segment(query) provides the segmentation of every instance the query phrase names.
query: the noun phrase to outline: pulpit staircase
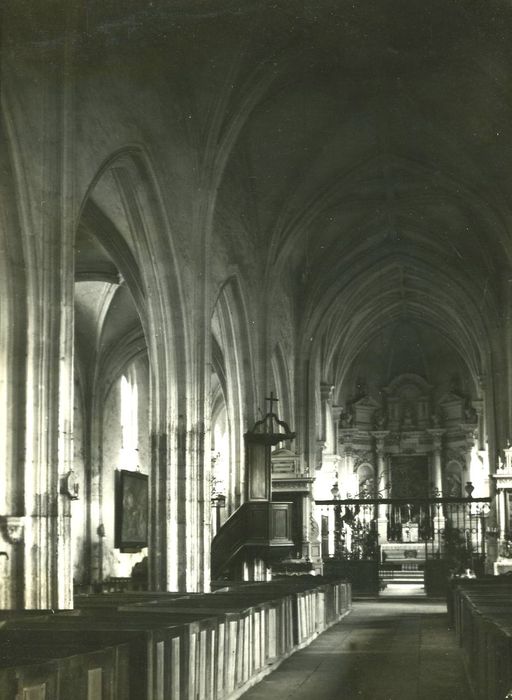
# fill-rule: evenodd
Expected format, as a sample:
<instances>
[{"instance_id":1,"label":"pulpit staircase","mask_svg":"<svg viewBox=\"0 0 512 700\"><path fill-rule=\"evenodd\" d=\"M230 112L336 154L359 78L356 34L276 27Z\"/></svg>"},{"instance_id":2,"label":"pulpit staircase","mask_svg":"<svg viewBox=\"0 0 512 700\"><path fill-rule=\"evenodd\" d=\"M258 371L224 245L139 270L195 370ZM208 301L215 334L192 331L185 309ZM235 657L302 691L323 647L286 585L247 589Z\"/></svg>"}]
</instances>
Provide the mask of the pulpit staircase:
<instances>
[{"instance_id":1,"label":"pulpit staircase","mask_svg":"<svg viewBox=\"0 0 512 700\"><path fill-rule=\"evenodd\" d=\"M224 579L237 580L242 578L244 562L251 570L251 563L257 560L262 560L268 566L275 562L285 559L295 549L292 537L292 514L293 502L246 502L239 507L223 525L213 540L211 547L211 572L213 581Z\"/></svg>"},{"instance_id":2,"label":"pulpit staircase","mask_svg":"<svg viewBox=\"0 0 512 700\"><path fill-rule=\"evenodd\" d=\"M271 464L271 448L282 442L294 440L295 436L284 421L279 420L278 416L272 411L272 405L278 400L270 393L270 409L263 419L257 422L251 430L244 435L246 463L245 501L228 519L220 529L211 544L211 573L213 581L223 579L242 580L247 573L253 578L255 568L253 563L262 562L267 569L272 563L285 559L293 550L295 546L292 529L293 517L293 502L276 502L272 500Z\"/></svg>"}]
</instances>

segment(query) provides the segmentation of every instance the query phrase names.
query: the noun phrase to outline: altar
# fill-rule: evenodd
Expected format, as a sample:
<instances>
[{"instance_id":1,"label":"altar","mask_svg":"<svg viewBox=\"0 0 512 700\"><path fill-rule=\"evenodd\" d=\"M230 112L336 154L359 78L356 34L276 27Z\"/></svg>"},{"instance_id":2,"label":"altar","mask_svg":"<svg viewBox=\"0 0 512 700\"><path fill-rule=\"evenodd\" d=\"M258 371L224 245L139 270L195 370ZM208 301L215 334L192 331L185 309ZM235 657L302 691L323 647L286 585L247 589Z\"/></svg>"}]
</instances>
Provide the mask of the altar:
<instances>
[{"instance_id":1,"label":"altar","mask_svg":"<svg viewBox=\"0 0 512 700\"><path fill-rule=\"evenodd\" d=\"M419 526L417 522L410 521L408 522L402 523L402 543L417 543L419 540Z\"/></svg>"},{"instance_id":2,"label":"altar","mask_svg":"<svg viewBox=\"0 0 512 700\"><path fill-rule=\"evenodd\" d=\"M403 543L386 543L381 546L381 555L382 563L395 564L401 565L403 569L417 569L419 564L423 565L425 562L425 548L424 543L401 542Z\"/></svg>"}]
</instances>

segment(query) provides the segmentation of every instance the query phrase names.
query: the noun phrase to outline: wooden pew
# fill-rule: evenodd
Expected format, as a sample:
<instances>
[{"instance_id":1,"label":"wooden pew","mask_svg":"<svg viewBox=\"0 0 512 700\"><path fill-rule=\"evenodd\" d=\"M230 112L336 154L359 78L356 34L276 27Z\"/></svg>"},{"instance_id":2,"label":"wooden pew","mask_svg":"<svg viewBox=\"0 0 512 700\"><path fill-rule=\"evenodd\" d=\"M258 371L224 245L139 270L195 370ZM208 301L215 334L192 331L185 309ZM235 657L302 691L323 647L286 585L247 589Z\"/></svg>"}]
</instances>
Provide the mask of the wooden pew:
<instances>
[{"instance_id":1,"label":"wooden pew","mask_svg":"<svg viewBox=\"0 0 512 700\"><path fill-rule=\"evenodd\" d=\"M75 641L56 642L55 637L42 643L37 640L27 639L26 633L21 641L10 640L8 647L2 646L0 653L0 697L6 700L25 698L32 700L69 700L122 700L129 697L128 672L128 646L122 644L98 649L96 643L91 644Z\"/></svg>"},{"instance_id":2,"label":"wooden pew","mask_svg":"<svg viewBox=\"0 0 512 700\"><path fill-rule=\"evenodd\" d=\"M460 646L462 648L467 674L475 696L479 700L502 700L512 688L512 582L509 577L490 577L484 579L460 580L453 587L453 619Z\"/></svg>"},{"instance_id":3,"label":"wooden pew","mask_svg":"<svg viewBox=\"0 0 512 700\"><path fill-rule=\"evenodd\" d=\"M305 581L243 585L209 594L129 592L81 595L76 597L77 610L61 614L5 615L0 630L0 657L3 649L6 659L4 681L6 700L10 697L12 677L8 672L18 655L21 663L33 657L48 676L44 682L51 690L57 679L79 678L78 667L82 668L82 680L73 681L88 700L116 700L120 697L127 700L217 700L237 696L297 649L343 616L350 606L350 589L345 582ZM92 665L104 656L104 667L89 665L87 660L92 653ZM90 695L89 687L99 688L105 682L105 687ZM8 658L7 649L14 649L17 653ZM81 700L82 696L72 693L72 699ZM46 698L64 699L50 693ZM33 700L40 700L35 687ZM17 673L24 668L23 664L13 670ZM118 648L117 655L115 664L112 655ZM29 650L25 656L21 653L24 647Z\"/></svg>"}]
</instances>

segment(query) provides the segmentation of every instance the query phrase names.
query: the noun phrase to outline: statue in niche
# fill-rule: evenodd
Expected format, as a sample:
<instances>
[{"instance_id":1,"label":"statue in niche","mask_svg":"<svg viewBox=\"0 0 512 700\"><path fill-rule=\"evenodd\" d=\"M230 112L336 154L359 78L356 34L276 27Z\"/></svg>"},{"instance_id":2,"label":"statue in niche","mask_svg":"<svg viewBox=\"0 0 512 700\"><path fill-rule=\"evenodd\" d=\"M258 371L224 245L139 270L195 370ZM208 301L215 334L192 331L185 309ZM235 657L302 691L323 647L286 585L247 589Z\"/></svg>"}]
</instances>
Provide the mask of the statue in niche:
<instances>
[{"instance_id":1,"label":"statue in niche","mask_svg":"<svg viewBox=\"0 0 512 700\"><path fill-rule=\"evenodd\" d=\"M445 475L444 486L444 495L448 497L455 497L460 498L462 494L462 490L461 481L455 473L449 473Z\"/></svg>"},{"instance_id":2,"label":"statue in niche","mask_svg":"<svg viewBox=\"0 0 512 700\"><path fill-rule=\"evenodd\" d=\"M368 396L368 387L366 379L362 376L358 376L356 380L355 393L355 398L358 399L363 397Z\"/></svg>"},{"instance_id":3,"label":"statue in niche","mask_svg":"<svg viewBox=\"0 0 512 700\"><path fill-rule=\"evenodd\" d=\"M473 406L469 406L464 409L465 420L467 424L473 424L477 423L478 419L477 418L477 413Z\"/></svg>"},{"instance_id":4,"label":"statue in niche","mask_svg":"<svg viewBox=\"0 0 512 700\"><path fill-rule=\"evenodd\" d=\"M387 422L387 416L384 410L380 409L381 410L376 411L374 418L374 425L377 430L384 430L386 426Z\"/></svg>"},{"instance_id":5,"label":"statue in niche","mask_svg":"<svg viewBox=\"0 0 512 700\"><path fill-rule=\"evenodd\" d=\"M344 429L350 429L352 426L353 421L353 417L352 413L348 411L345 411L341 414L340 419L340 427Z\"/></svg>"},{"instance_id":6,"label":"statue in niche","mask_svg":"<svg viewBox=\"0 0 512 700\"><path fill-rule=\"evenodd\" d=\"M459 373L453 373L450 379L450 391L454 394L460 396L462 392L461 379Z\"/></svg>"},{"instance_id":7,"label":"statue in niche","mask_svg":"<svg viewBox=\"0 0 512 700\"><path fill-rule=\"evenodd\" d=\"M359 498L369 498L373 496L375 487L374 479L371 475L370 477L364 479L360 482L359 487Z\"/></svg>"},{"instance_id":8,"label":"statue in niche","mask_svg":"<svg viewBox=\"0 0 512 700\"><path fill-rule=\"evenodd\" d=\"M433 428L439 428L441 423L441 420L439 414L435 413L431 415L431 420Z\"/></svg>"},{"instance_id":9,"label":"statue in niche","mask_svg":"<svg viewBox=\"0 0 512 700\"><path fill-rule=\"evenodd\" d=\"M404 412L402 427L405 428L410 428L414 427L413 417L412 412L410 407L407 407Z\"/></svg>"}]
</instances>

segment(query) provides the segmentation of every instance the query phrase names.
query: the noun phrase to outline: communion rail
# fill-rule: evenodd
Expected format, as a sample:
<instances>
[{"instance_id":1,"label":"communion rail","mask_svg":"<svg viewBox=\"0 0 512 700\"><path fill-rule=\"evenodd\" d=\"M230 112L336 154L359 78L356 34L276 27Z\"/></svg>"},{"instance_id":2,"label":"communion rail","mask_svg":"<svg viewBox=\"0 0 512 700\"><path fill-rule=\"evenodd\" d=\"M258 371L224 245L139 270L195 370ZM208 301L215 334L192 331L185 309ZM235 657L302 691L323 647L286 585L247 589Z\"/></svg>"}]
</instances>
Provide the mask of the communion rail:
<instances>
[{"instance_id":1,"label":"communion rail","mask_svg":"<svg viewBox=\"0 0 512 700\"><path fill-rule=\"evenodd\" d=\"M470 568L478 574L483 573L486 556L486 519L490 498L460 498L439 496L430 498L359 498L324 500L316 500L321 527L322 551L325 573L332 572L351 581L355 593L377 594L384 579L389 577L389 571L398 570L404 574L413 571L424 573L424 584L427 595L438 596L445 594L447 580L450 572Z\"/></svg>"}]
</instances>

